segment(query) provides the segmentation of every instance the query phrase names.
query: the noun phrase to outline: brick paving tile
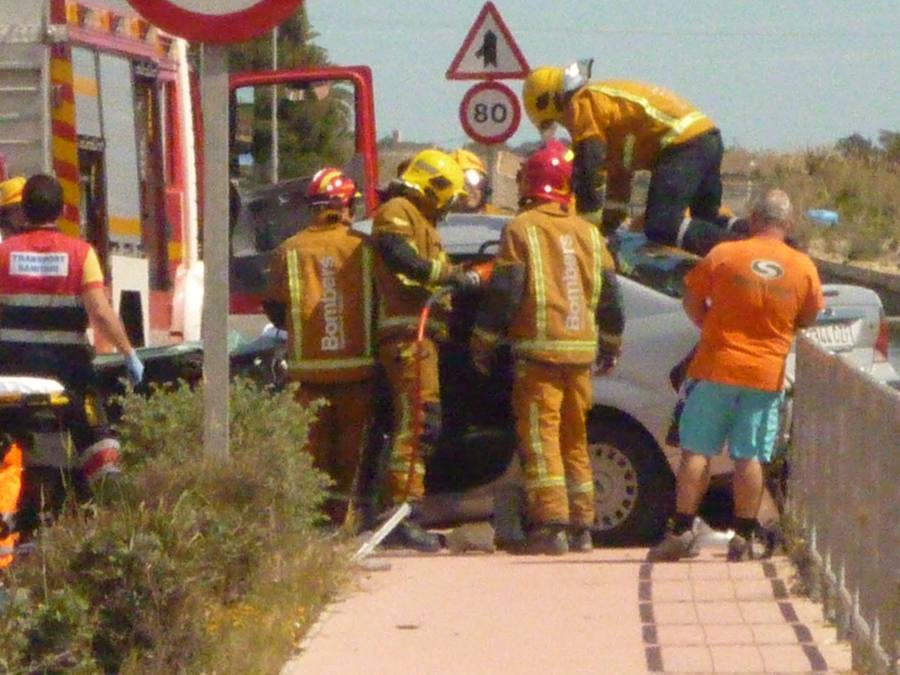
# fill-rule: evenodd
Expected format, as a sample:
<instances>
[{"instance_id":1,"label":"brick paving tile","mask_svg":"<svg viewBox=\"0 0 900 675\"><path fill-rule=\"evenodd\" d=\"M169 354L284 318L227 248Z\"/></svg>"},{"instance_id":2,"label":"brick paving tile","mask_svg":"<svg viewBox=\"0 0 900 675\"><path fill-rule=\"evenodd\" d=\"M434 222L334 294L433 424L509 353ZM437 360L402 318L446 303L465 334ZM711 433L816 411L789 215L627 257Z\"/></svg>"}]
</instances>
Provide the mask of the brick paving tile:
<instances>
[{"instance_id":1,"label":"brick paving tile","mask_svg":"<svg viewBox=\"0 0 900 675\"><path fill-rule=\"evenodd\" d=\"M692 582L693 592L693 597L695 601L729 600L735 600L735 584L730 580L701 580Z\"/></svg>"},{"instance_id":2,"label":"brick paving tile","mask_svg":"<svg viewBox=\"0 0 900 675\"><path fill-rule=\"evenodd\" d=\"M766 574L764 568L758 562L750 561L749 562L731 563L726 565L728 574L731 579L738 580L761 579L766 579Z\"/></svg>"},{"instance_id":3,"label":"brick paving tile","mask_svg":"<svg viewBox=\"0 0 900 675\"><path fill-rule=\"evenodd\" d=\"M755 624L764 623L769 624L784 621L784 616L781 611L777 602L773 601L739 601L738 604L743 619L746 623Z\"/></svg>"},{"instance_id":4,"label":"brick paving tile","mask_svg":"<svg viewBox=\"0 0 900 675\"><path fill-rule=\"evenodd\" d=\"M756 624L750 626L756 643L761 645L766 644L797 644L797 634L792 626L783 622L768 624L764 623Z\"/></svg>"},{"instance_id":5,"label":"brick paving tile","mask_svg":"<svg viewBox=\"0 0 900 675\"><path fill-rule=\"evenodd\" d=\"M707 645L752 645L755 643L753 631L749 625L735 624L733 625L706 625L703 627L705 632Z\"/></svg>"},{"instance_id":6,"label":"brick paving tile","mask_svg":"<svg viewBox=\"0 0 900 675\"><path fill-rule=\"evenodd\" d=\"M683 673L711 673L713 669L712 659L707 647L683 646L668 646L661 649L664 672L676 671Z\"/></svg>"},{"instance_id":7,"label":"brick paving tile","mask_svg":"<svg viewBox=\"0 0 900 675\"><path fill-rule=\"evenodd\" d=\"M737 624L744 623L738 604L735 602L714 601L696 603L697 615L700 623L714 625Z\"/></svg>"},{"instance_id":8,"label":"brick paving tile","mask_svg":"<svg viewBox=\"0 0 900 675\"><path fill-rule=\"evenodd\" d=\"M655 564L651 565L651 576L655 583L658 580L687 580L690 576L690 566L686 564L669 564L663 563L661 564Z\"/></svg>"},{"instance_id":9,"label":"brick paving tile","mask_svg":"<svg viewBox=\"0 0 900 675\"><path fill-rule=\"evenodd\" d=\"M698 618L697 611L694 603L688 602L653 602L653 611L656 624L660 625L665 624L694 624L699 623Z\"/></svg>"},{"instance_id":10,"label":"brick paving tile","mask_svg":"<svg viewBox=\"0 0 900 675\"><path fill-rule=\"evenodd\" d=\"M761 645L759 650L764 662L766 673L798 673L811 671L811 664L802 647L798 645Z\"/></svg>"},{"instance_id":11,"label":"brick paving tile","mask_svg":"<svg viewBox=\"0 0 900 675\"><path fill-rule=\"evenodd\" d=\"M763 673L764 664L758 649L754 646L715 645L710 647L715 673Z\"/></svg>"},{"instance_id":12,"label":"brick paving tile","mask_svg":"<svg viewBox=\"0 0 900 675\"><path fill-rule=\"evenodd\" d=\"M691 584L683 580L670 580L658 581L654 578L652 585L652 599L654 602L661 601L691 601L693 598Z\"/></svg>"},{"instance_id":13,"label":"brick paving tile","mask_svg":"<svg viewBox=\"0 0 900 675\"><path fill-rule=\"evenodd\" d=\"M660 645L702 645L706 643L706 635L702 626L698 624L669 624L656 626L658 641Z\"/></svg>"},{"instance_id":14,"label":"brick paving tile","mask_svg":"<svg viewBox=\"0 0 900 675\"><path fill-rule=\"evenodd\" d=\"M745 580L735 580L734 583L736 599L741 600L774 600L774 594L771 582L767 579L763 580L757 579L747 579Z\"/></svg>"},{"instance_id":15,"label":"brick paving tile","mask_svg":"<svg viewBox=\"0 0 900 675\"><path fill-rule=\"evenodd\" d=\"M728 566L707 561L705 562L689 563L690 569L690 577L692 580L705 579L717 579L722 580L729 579L729 573Z\"/></svg>"}]
</instances>

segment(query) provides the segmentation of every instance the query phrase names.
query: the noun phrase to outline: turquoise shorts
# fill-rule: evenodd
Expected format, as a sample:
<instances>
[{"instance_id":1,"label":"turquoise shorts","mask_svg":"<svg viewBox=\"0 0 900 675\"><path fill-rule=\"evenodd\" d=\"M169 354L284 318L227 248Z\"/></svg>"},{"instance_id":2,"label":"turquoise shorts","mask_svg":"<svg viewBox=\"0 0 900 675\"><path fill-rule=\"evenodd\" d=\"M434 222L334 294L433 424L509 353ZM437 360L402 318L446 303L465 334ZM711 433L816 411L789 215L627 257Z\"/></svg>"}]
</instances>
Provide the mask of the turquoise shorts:
<instances>
[{"instance_id":1,"label":"turquoise shorts","mask_svg":"<svg viewBox=\"0 0 900 675\"><path fill-rule=\"evenodd\" d=\"M727 441L731 459L754 459L767 464L771 459L779 427L779 414L783 393L766 391L738 386L699 380L689 384L691 388L680 421L679 430L682 449L711 457L718 454Z\"/></svg>"}]
</instances>

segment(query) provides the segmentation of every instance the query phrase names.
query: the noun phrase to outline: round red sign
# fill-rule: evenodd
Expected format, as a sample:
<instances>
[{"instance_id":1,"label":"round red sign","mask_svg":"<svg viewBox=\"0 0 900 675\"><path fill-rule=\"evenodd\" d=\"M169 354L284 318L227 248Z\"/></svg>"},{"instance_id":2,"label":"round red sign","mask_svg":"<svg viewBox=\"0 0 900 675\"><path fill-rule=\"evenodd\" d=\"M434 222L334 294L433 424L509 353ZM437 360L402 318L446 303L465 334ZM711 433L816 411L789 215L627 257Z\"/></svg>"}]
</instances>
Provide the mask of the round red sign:
<instances>
[{"instance_id":1,"label":"round red sign","mask_svg":"<svg viewBox=\"0 0 900 675\"><path fill-rule=\"evenodd\" d=\"M502 143L512 136L518 128L521 117L521 111L516 94L508 86L496 81L487 81L475 85L466 93L460 105L459 112L461 124L468 135L476 141L487 145Z\"/></svg>"},{"instance_id":2,"label":"round red sign","mask_svg":"<svg viewBox=\"0 0 900 675\"><path fill-rule=\"evenodd\" d=\"M273 28L287 19L297 10L303 0L127 0L149 22L170 33L193 41L220 44L244 41L251 39Z\"/></svg>"}]
</instances>

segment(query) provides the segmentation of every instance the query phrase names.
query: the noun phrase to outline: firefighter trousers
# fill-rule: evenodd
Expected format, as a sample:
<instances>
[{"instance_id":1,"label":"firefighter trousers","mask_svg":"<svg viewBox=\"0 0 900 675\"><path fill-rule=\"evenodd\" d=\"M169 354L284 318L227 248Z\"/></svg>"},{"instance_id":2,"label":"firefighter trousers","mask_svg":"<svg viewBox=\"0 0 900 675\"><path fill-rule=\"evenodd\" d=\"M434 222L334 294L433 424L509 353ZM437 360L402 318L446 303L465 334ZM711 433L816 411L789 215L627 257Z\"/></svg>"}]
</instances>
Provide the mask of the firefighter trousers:
<instances>
[{"instance_id":1,"label":"firefighter trousers","mask_svg":"<svg viewBox=\"0 0 900 675\"><path fill-rule=\"evenodd\" d=\"M359 381L336 383L301 383L297 392L297 401L302 405L307 405L322 398L328 404L319 409L316 420L310 429L306 448L311 453L315 467L329 476L333 482L326 505L326 512L335 524L344 523L350 501L355 498L356 478L362 452L367 441L371 418L373 388L371 378Z\"/></svg>"},{"instance_id":2,"label":"firefighter trousers","mask_svg":"<svg viewBox=\"0 0 900 675\"><path fill-rule=\"evenodd\" d=\"M410 339L397 339L382 343L379 347L379 360L385 372L391 394L393 417L393 427L391 452L387 475L389 492L394 505L407 500L420 500L425 494L425 462L432 454L441 432L441 411L439 381L438 352L433 341L427 338L420 343Z\"/></svg>"},{"instance_id":3,"label":"firefighter trousers","mask_svg":"<svg viewBox=\"0 0 900 675\"><path fill-rule=\"evenodd\" d=\"M720 218L719 214L722 198L721 165L723 154L721 135L717 130L712 130L682 145L671 146L661 152L652 172L647 196L644 228L648 239L671 246L678 246L702 256L719 242L738 238L727 231L727 219ZM686 208L690 208L691 218L686 230L680 234Z\"/></svg>"},{"instance_id":4,"label":"firefighter trousers","mask_svg":"<svg viewBox=\"0 0 900 675\"><path fill-rule=\"evenodd\" d=\"M515 364L512 399L523 469L527 502L527 515L530 528L546 525L592 526L595 517L593 476L586 440L586 418L591 402L591 371L589 365L563 365L520 359Z\"/></svg>"}]
</instances>

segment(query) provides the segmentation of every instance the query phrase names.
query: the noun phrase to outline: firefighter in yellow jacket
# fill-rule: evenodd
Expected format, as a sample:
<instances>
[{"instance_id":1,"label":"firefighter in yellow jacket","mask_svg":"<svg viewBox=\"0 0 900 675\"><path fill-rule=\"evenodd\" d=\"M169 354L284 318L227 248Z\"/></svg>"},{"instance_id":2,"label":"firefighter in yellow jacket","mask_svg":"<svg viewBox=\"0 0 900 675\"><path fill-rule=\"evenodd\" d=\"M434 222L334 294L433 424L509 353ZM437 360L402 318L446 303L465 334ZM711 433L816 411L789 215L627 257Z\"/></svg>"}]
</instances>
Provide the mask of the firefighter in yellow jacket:
<instances>
[{"instance_id":1,"label":"firefighter in yellow jacket","mask_svg":"<svg viewBox=\"0 0 900 675\"><path fill-rule=\"evenodd\" d=\"M550 133L555 124L560 123L568 130L574 144L573 186L579 213L609 234L625 219L630 198L634 171L647 170L652 171L645 212L644 230L649 239L704 255L718 242L747 235L747 223L743 220L719 216L723 188L720 174L723 152L721 134L709 117L689 103L661 87L623 80L589 81L590 61L573 64L567 68L541 67L532 71L525 80L522 94L527 115L542 133ZM605 169L606 197L605 202L600 177Z\"/></svg>"},{"instance_id":2,"label":"firefighter in yellow jacket","mask_svg":"<svg viewBox=\"0 0 900 675\"><path fill-rule=\"evenodd\" d=\"M373 255L364 235L350 230L352 206L357 194L354 182L335 168L322 168L313 178L305 195L314 219L309 227L283 242L277 251L270 277L270 286L264 306L269 317L276 326L287 330L289 380L300 383L298 399L304 405L321 398L327 402L310 432L308 444L315 466L330 476L334 483L326 509L335 524L344 523L354 487L354 480L371 417L375 360L374 342L375 293L372 267Z\"/></svg>"},{"instance_id":3,"label":"firefighter in yellow jacket","mask_svg":"<svg viewBox=\"0 0 900 675\"><path fill-rule=\"evenodd\" d=\"M449 263L436 224L456 201L465 197L463 172L457 163L444 152L431 149L417 153L396 183L395 196L381 206L374 216L372 232L373 245L376 251L375 276L380 305L378 323L379 360L384 369L391 394L394 424L388 476L388 488L394 503L419 500L424 494L425 462L440 435L441 413L436 340L446 339L449 302L436 306L431 313L426 338L421 344L416 344L416 332L420 314L431 294L441 286L449 285L459 289L477 286L478 276ZM393 533L390 543L427 551L436 551L439 547L438 538L406 522Z\"/></svg>"},{"instance_id":4,"label":"firefighter in yellow jacket","mask_svg":"<svg viewBox=\"0 0 900 675\"><path fill-rule=\"evenodd\" d=\"M489 369L491 351L501 337L506 337L514 353L513 409L524 471L528 526L526 552L554 554L592 549L591 530L595 518L593 478L586 440L586 416L591 404L591 373L594 362L602 373L612 368L618 355L624 320L613 260L597 227L569 212L571 165L566 159L564 146L557 144L539 149L525 161L518 181L524 208L505 228L490 283L473 332L471 347L476 367L486 373Z\"/></svg>"}]
</instances>

